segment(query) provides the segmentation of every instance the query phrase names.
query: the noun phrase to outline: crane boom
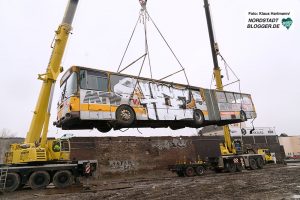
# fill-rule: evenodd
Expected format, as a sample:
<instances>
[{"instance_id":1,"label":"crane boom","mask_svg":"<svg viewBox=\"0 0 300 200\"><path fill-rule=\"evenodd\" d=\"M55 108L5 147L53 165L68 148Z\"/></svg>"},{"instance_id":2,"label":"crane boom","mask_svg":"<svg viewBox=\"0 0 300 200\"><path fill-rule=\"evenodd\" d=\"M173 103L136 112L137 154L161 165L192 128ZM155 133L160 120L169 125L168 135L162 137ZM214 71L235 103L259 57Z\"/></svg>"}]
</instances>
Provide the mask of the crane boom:
<instances>
[{"instance_id":1,"label":"crane boom","mask_svg":"<svg viewBox=\"0 0 300 200\"><path fill-rule=\"evenodd\" d=\"M204 0L204 5L207 22L207 25L209 34L211 49L213 59L214 69L213 73L216 81L216 89L222 91L223 91L223 86L222 79L221 70L218 64L218 61L217 56L219 52L218 44L215 41L210 12L208 0ZM236 150L232 143L229 126L225 125L223 128L225 144L225 146L220 145L222 153L223 154L235 154Z\"/></svg>"},{"instance_id":2,"label":"crane boom","mask_svg":"<svg viewBox=\"0 0 300 200\"><path fill-rule=\"evenodd\" d=\"M10 151L6 155L6 162L11 164L33 162L59 160L69 160L70 153L69 149L59 150L54 148L55 145L61 146L62 140L47 140L48 128L53 94L56 81L58 76L63 70L61 63L69 35L72 29L72 23L79 0L69 0L62 22L59 26L55 33L55 37L53 41L53 48L46 72L38 75L38 79L42 80L42 85L31 122L30 127L23 144L12 144L10 147Z\"/></svg>"},{"instance_id":3,"label":"crane boom","mask_svg":"<svg viewBox=\"0 0 300 200\"><path fill-rule=\"evenodd\" d=\"M47 134L50 115L50 111L52 102L52 97L56 80L58 76L62 71L61 62L64 52L68 38L70 32L72 28L71 25L73 20L77 5L79 0L70 0L68 5L62 22L56 31L55 40L52 52L49 63L45 74L38 74L38 78L43 81L42 87L40 91L38 99L32 119L30 127L25 140L25 143L32 143L37 142L40 140L42 129L44 138L42 143L45 143L45 137Z\"/></svg>"}]
</instances>

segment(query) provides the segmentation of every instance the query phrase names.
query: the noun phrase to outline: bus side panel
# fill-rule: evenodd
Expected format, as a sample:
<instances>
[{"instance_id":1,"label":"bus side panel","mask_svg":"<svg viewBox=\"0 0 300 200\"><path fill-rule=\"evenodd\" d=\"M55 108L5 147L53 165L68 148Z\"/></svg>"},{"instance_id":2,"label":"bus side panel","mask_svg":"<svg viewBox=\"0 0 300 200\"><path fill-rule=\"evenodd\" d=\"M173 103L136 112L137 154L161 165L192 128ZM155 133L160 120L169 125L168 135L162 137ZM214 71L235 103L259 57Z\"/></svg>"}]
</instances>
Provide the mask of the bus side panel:
<instances>
[{"instance_id":1,"label":"bus side panel","mask_svg":"<svg viewBox=\"0 0 300 200\"><path fill-rule=\"evenodd\" d=\"M80 89L80 119L85 120L104 120L111 119L110 104L109 95L111 95L107 92L103 92L97 91Z\"/></svg>"},{"instance_id":2,"label":"bus side panel","mask_svg":"<svg viewBox=\"0 0 300 200\"><path fill-rule=\"evenodd\" d=\"M203 89L200 89L200 91L192 90L192 95L195 102L195 109L197 109L201 110L204 116L205 120L210 120L210 119L206 103L205 98L205 96L201 96L201 92L203 92Z\"/></svg>"},{"instance_id":3,"label":"bus side panel","mask_svg":"<svg viewBox=\"0 0 300 200\"><path fill-rule=\"evenodd\" d=\"M247 119L256 118L257 115L256 114L255 108L252 100L251 95L247 94L242 94L243 99L242 104L242 108L243 110L246 114Z\"/></svg>"},{"instance_id":4,"label":"bus side panel","mask_svg":"<svg viewBox=\"0 0 300 200\"><path fill-rule=\"evenodd\" d=\"M220 112L218 106L217 100L214 93L214 90L204 89L205 99L208 111L208 113L210 121L219 121L221 119L220 114Z\"/></svg>"}]
</instances>

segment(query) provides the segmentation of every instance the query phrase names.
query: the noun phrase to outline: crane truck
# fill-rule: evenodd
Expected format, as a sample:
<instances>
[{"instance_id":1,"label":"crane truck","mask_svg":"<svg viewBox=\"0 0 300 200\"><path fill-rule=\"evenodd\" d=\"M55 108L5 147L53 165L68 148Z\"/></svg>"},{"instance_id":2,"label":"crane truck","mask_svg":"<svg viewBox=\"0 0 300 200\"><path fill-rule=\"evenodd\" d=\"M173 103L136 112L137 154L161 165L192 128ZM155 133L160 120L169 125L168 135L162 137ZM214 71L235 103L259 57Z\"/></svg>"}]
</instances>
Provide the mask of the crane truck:
<instances>
[{"instance_id":1,"label":"crane truck","mask_svg":"<svg viewBox=\"0 0 300 200\"><path fill-rule=\"evenodd\" d=\"M69 0L62 22L55 33L55 37L52 48L52 53L45 74L38 74L38 79L43 82L36 105L29 130L23 143L19 144L18 143L10 145L10 151L5 154L5 163L0 165L0 190L9 191L13 191L27 184L33 189L37 189L44 188L51 183L60 189L69 186L77 177L82 176L91 175L96 169L97 165L97 161L93 160L70 160L70 142L68 138L52 139L47 138L51 107L54 88L58 76L62 71L61 62L69 35L72 29L71 25L74 17L77 6L79 0Z\"/></svg>"},{"instance_id":2,"label":"crane truck","mask_svg":"<svg viewBox=\"0 0 300 200\"><path fill-rule=\"evenodd\" d=\"M192 163L188 163L184 162L169 166L170 171L177 172L178 176L189 176L200 175L204 174L206 169L212 169L218 172L222 171L231 172L239 172L245 169L249 169L254 170L263 168L265 162L262 154L254 154L246 153L242 147L243 146L242 141L238 140L232 140L229 125L225 125L223 128L224 138L224 142L219 144L221 156L217 157L210 157L205 161L199 160ZM211 17L209 5L208 0L204 0L204 5L207 24L214 67L213 72L216 83L216 89L223 92L223 86L222 79L221 70L218 64L218 59L219 49L218 45L215 41L213 30Z\"/></svg>"}]
</instances>

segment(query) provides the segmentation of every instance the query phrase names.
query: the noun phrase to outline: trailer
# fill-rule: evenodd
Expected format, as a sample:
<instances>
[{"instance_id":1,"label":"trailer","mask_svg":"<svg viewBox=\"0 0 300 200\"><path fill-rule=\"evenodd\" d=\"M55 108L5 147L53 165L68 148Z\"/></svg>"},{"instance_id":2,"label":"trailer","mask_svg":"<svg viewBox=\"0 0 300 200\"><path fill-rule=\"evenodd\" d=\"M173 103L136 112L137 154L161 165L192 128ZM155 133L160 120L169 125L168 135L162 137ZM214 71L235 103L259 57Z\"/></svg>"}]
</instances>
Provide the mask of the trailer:
<instances>
[{"instance_id":1,"label":"trailer","mask_svg":"<svg viewBox=\"0 0 300 200\"><path fill-rule=\"evenodd\" d=\"M250 170L262 169L266 163L263 158L263 155L257 154L243 154L239 155L229 155L217 157L212 157L207 159L207 161L200 161L193 163L194 162L188 163L181 163L173 165L169 165L168 167L170 171L177 173L178 176L181 177L188 176L186 177L196 176L194 175L200 176L204 174L206 170L212 170L216 172L229 172L231 173L236 172L240 172L245 169Z\"/></svg>"}]
</instances>

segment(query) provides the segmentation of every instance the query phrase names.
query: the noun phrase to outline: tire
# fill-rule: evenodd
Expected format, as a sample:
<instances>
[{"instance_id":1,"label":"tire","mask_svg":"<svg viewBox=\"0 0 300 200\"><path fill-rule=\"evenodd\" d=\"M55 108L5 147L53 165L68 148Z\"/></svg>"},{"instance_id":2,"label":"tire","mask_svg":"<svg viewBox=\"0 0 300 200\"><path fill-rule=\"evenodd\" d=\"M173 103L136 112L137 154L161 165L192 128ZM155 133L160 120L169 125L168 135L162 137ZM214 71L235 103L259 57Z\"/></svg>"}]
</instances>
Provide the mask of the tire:
<instances>
[{"instance_id":1,"label":"tire","mask_svg":"<svg viewBox=\"0 0 300 200\"><path fill-rule=\"evenodd\" d=\"M186 168L185 171L185 175L188 177L194 176L195 174L194 168L190 166Z\"/></svg>"},{"instance_id":2,"label":"tire","mask_svg":"<svg viewBox=\"0 0 300 200\"><path fill-rule=\"evenodd\" d=\"M55 187L59 188L63 188L67 187L71 185L73 181L73 177L71 172L67 170L60 170L62 171L57 171L53 177L53 183L55 186Z\"/></svg>"},{"instance_id":3,"label":"tire","mask_svg":"<svg viewBox=\"0 0 300 200\"><path fill-rule=\"evenodd\" d=\"M253 158L249 158L249 166L251 170L256 170L257 168L257 163L255 159Z\"/></svg>"},{"instance_id":4,"label":"tire","mask_svg":"<svg viewBox=\"0 0 300 200\"><path fill-rule=\"evenodd\" d=\"M259 156L256 160L257 166L258 169L262 169L264 166L264 162L262 158L260 157Z\"/></svg>"},{"instance_id":5,"label":"tire","mask_svg":"<svg viewBox=\"0 0 300 200\"><path fill-rule=\"evenodd\" d=\"M236 172L236 164L235 164L232 162L228 162L225 164L225 168L227 172L231 173Z\"/></svg>"},{"instance_id":6,"label":"tire","mask_svg":"<svg viewBox=\"0 0 300 200\"><path fill-rule=\"evenodd\" d=\"M195 169L196 175L200 176L204 174L205 170L203 166L197 166Z\"/></svg>"},{"instance_id":7,"label":"tire","mask_svg":"<svg viewBox=\"0 0 300 200\"><path fill-rule=\"evenodd\" d=\"M40 189L45 188L49 185L50 181L50 176L48 172L44 171L36 171L31 174L28 182L29 186L33 189Z\"/></svg>"},{"instance_id":8,"label":"tire","mask_svg":"<svg viewBox=\"0 0 300 200\"><path fill-rule=\"evenodd\" d=\"M133 110L130 106L126 105L120 105L116 111L116 118L118 125L124 126L128 126L132 125L135 119L135 114Z\"/></svg>"},{"instance_id":9,"label":"tire","mask_svg":"<svg viewBox=\"0 0 300 200\"><path fill-rule=\"evenodd\" d=\"M239 164L236 164L236 171L238 172L242 172L243 168L242 164L241 163L237 163Z\"/></svg>"},{"instance_id":10,"label":"tire","mask_svg":"<svg viewBox=\"0 0 300 200\"><path fill-rule=\"evenodd\" d=\"M176 171L176 172L178 176L179 177L184 177L184 172L182 171Z\"/></svg>"},{"instance_id":11,"label":"tire","mask_svg":"<svg viewBox=\"0 0 300 200\"><path fill-rule=\"evenodd\" d=\"M170 126L171 131L172 130L176 130L184 128L185 127L179 126Z\"/></svg>"},{"instance_id":12,"label":"tire","mask_svg":"<svg viewBox=\"0 0 300 200\"><path fill-rule=\"evenodd\" d=\"M197 110L194 110L193 116L194 122L196 126L200 126L203 125L203 124L205 120L203 113L201 110L195 109Z\"/></svg>"},{"instance_id":13,"label":"tire","mask_svg":"<svg viewBox=\"0 0 300 200\"><path fill-rule=\"evenodd\" d=\"M20 180L20 176L16 173L8 173L7 175L5 187L4 191L8 192L12 192L19 188L21 179Z\"/></svg>"},{"instance_id":14,"label":"tire","mask_svg":"<svg viewBox=\"0 0 300 200\"><path fill-rule=\"evenodd\" d=\"M100 125L96 127L99 132L106 133L108 132L113 128L109 125L111 124L103 124L105 125Z\"/></svg>"},{"instance_id":15,"label":"tire","mask_svg":"<svg viewBox=\"0 0 300 200\"><path fill-rule=\"evenodd\" d=\"M240 118L242 122L248 121L247 120L246 113L242 110L240 112Z\"/></svg>"}]
</instances>

